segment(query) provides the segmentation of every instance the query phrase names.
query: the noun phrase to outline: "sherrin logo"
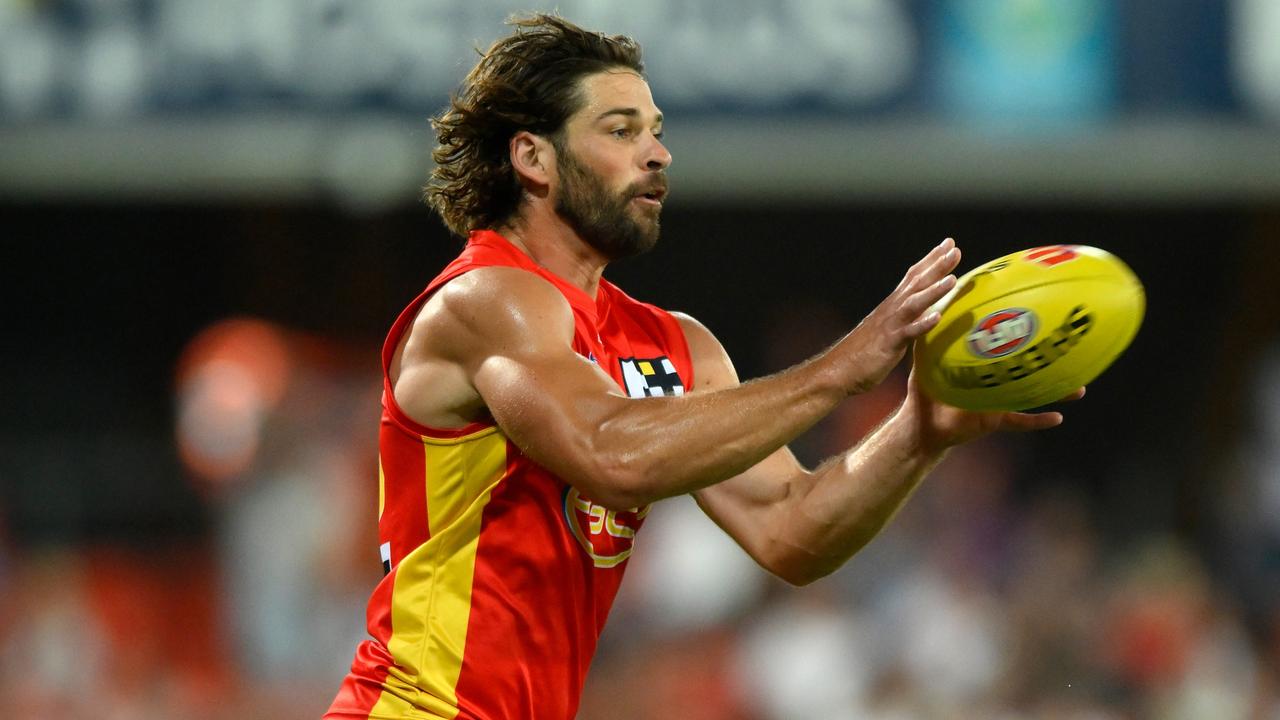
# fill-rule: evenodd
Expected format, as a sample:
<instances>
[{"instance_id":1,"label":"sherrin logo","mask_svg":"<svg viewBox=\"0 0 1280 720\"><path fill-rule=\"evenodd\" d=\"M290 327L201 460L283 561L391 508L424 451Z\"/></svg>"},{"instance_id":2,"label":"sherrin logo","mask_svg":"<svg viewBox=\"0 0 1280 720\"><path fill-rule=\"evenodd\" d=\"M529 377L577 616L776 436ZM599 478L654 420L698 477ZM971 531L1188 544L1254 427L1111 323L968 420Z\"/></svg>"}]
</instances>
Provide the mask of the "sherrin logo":
<instances>
[{"instance_id":1,"label":"sherrin logo","mask_svg":"<svg viewBox=\"0 0 1280 720\"><path fill-rule=\"evenodd\" d=\"M1030 310L1023 308L1008 308L991 313L978 322L968 336L967 345L971 353L981 358L988 359L1000 358L1012 354L1025 347L1035 335L1039 325L1036 315Z\"/></svg>"}]
</instances>

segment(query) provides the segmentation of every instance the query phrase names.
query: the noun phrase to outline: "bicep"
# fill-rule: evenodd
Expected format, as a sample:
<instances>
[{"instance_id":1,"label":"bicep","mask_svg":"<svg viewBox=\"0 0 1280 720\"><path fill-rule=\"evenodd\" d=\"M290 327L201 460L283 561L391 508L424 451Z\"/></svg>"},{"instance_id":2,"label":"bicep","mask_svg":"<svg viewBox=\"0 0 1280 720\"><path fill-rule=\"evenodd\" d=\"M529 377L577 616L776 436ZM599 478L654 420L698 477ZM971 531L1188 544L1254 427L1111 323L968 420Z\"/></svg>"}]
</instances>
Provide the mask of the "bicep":
<instances>
[{"instance_id":1,"label":"bicep","mask_svg":"<svg viewBox=\"0 0 1280 720\"><path fill-rule=\"evenodd\" d=\"M572 312L560 292L541 279L526 272L507 268L487 268L466 274L441 290L439 300L425 320L428 326L422 354L457 366L495 422L525 454L568 480L590 474L589 439L592 431L626 401L608 375L573 350L574 322Z\"/></svg>"},{"instance_id":2,"label":"bicep","mask_svg":"<svg viewBox=\"0 0 1280 720\"><path fill-rule=\"evenodd\" d=\"M591 362L573 352L572 348L528 346L512 352L494 352L478 363L473 375L474 385L495 421L515 444L536 461L568 479L572 479L590 471L586 466L593 461L591 439L594 431L621 409L619 404L627 402L614 382Z\"/></svg>"}]
</instances>

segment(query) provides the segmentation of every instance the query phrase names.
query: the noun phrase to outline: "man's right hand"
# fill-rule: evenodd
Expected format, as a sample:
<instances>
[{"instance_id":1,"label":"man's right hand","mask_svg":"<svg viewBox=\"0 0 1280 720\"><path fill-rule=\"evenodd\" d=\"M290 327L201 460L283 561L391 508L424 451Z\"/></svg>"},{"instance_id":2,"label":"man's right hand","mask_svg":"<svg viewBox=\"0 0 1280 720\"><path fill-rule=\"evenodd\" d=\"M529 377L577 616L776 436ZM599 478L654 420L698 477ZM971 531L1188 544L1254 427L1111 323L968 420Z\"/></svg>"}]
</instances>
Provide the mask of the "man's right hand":
<instances>
[{"instance_id":1,"label":"man's right hand","mask_svg":"<svg viewBox=\"0 0 1280 720\"><path fill-rule=\"evenodd\" d=\"M829 358L835 362L847 392L853 394L865 392L878 385L901 360L910 344L935 326L941 316L928 310L954 287L957 278L952 273L960 261L961 253L951 238L947 238L908 270L899 284L856 328L832 348Z\"/></svg>"}]
</instances>

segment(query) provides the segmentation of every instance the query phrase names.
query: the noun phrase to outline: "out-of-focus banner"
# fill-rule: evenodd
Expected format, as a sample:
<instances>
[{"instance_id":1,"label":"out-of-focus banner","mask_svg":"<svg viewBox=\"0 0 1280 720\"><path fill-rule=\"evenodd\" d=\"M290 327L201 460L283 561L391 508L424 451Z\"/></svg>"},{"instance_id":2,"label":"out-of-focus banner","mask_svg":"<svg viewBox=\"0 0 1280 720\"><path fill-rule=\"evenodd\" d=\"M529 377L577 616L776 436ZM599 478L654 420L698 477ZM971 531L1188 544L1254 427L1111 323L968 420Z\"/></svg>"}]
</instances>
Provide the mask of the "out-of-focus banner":
<instances>
[{"instance_id":1,"label":"out-of-focus banner","mask_svg":"<svg viewBox=\"0 0 1280 720\"><path fill-rule=\"evenodd\" d=\"M328 192L351 204L374 207L411 198L421 181L430 136L425 119L440 110L481 49L509 31L503 23L515 10L553 10L589 28L632 35L642 43L656 101L667 113L683 197L759 199L761 167L769 169L768 198L830 201L851 198L1090 198L1272 200L1280 196L1280 41L1280 4L1272 0L819 0L650 0L644 3L573 0L524 7L492 0L0 0L0 197L310 197Z\"/></svg>"},{"instance_id":2,"label":"out-of-focus banner","mask_svg":"<svg viewBox=\"0 0 1280 720\"><path fill-rule=\"evenodd\" d=\"M374 107L419 112L439 107L484 46L503 33L511 3L486 0L462 3L455 0L121 0L117 2L0 0L0 113L6 119L58 116L117 117L195 109L239 110L284 107L330 111ZM770 2L653 0L639 5L580 0L558 3L560 13L591 28L631 34L642 41L653 76L660 79L666 104L694 108L782 108L797 105L846 109L873 107L905 94L921 67L917 21L902 3L885 1L781 0Z\"/></svg>"},{"instance_id":3,"label":"out-of-focus banner","mask_svg":"<svg viewBox=\"0 0 1280 720\"><path fill-rule=\"evenodd\" d=\"M651 76L665 106L708 112L776 111L859 112L904 108L1004 117L1041 113L1070 118L1096 116L1127 104L1169 110L1236 107L1228 81L1229 8L1221 3L1088 0L751 0L654 0L636 4L567 0L555 4L562 14L591 28L628 33L643 42ZM60 117L116 118L193 110L231 112L281 107L325 111L380 108L416 113L438 109L482 48L502 33L512 4L495 0L115 0L0 0L0 117L7 121ZM1268 0L1240 0L1234 4L1241 45L1236 47L1241 93L1261 107L1280 81L1265 88L1267 58L1280 43L1280 14Z\"/></svg>"}]
</instances>

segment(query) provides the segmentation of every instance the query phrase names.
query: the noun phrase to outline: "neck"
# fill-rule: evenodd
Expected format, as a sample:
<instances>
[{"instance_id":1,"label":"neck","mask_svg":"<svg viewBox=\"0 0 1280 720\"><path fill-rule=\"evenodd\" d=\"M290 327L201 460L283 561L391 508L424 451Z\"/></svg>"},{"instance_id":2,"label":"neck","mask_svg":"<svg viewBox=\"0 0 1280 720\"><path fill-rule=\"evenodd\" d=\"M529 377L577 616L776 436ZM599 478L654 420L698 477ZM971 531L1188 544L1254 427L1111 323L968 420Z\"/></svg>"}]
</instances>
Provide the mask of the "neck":
<instances>
[{"instance_id":1,"label":"neck","mask_svg":"<svg viewBox=\"0 0 1280 720\"><path fill-rule=\"evenodd\" d=\"M546 216L535 211L517 218L511 223L496 230L529 256L535 262L561 278L577 286L594 299L597 294L602 273L608 261L593 247L581 238L557 215Z\"/></svg>"}]
</instances>

